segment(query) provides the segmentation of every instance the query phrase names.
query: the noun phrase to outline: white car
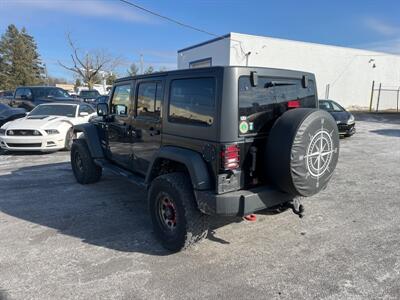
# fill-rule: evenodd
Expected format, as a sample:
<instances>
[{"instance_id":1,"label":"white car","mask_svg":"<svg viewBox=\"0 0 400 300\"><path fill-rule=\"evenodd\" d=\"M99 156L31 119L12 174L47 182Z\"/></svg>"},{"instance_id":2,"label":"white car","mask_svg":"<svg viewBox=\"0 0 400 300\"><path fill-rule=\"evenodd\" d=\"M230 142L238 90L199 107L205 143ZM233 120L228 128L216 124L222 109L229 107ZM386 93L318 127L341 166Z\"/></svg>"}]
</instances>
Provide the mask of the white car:
<instances>
[{"instance_id":1,"label":"white car","mask_svg":"<svg viewBox=\"0 0 400 300\"><path fill-rule=\"evenodd\" d=\"M26 117L9 122L3 125L0 129L0 147L6 150L13 151L35 151L50 152L62 149L70 150L73 140L76 136L73 130L73 126L79 124L86 123L93 117L97 116L97 114L92 106L84 103L51 103L49 104L42 104L35 107Z\"/></svg>"}]
</instances>

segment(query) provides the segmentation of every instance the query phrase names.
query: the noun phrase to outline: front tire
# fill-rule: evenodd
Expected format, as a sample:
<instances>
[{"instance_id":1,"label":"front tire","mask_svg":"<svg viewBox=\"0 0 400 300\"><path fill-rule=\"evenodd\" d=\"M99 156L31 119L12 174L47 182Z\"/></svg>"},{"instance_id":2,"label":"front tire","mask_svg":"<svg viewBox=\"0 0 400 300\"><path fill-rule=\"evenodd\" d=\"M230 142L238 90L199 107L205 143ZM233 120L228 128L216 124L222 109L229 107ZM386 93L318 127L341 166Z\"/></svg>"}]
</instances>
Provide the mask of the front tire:
<instances>
[{"instance_id":1,"label":"front tire","mask_svg":"<svg viewBox=\"0 0 400 300\"><path fill-rule=\"evenodd\" d=\"M165 248L171 251L176 252L187 248L206 237L208 230L208 223L205 215L198 210L193 193L192 186L188 176L183 173L171 173L162 175L153 180L149 192L149 208L153 226L154 232L157 237Z\"/></svg>"},{"instance_id":2,"label":"front tire","mask_svg":"<svg viewBox=\"0 0 400 300\"><path fill-rule=\"evenodd\" d=\"M73 172L77 181L82 184L88 184L97 182L100 180L102 173L102 168L95 164L90 154L86 141L82 139L78 139L73 142L71 149L71 164Z\"/></svg>"}]
</instances>

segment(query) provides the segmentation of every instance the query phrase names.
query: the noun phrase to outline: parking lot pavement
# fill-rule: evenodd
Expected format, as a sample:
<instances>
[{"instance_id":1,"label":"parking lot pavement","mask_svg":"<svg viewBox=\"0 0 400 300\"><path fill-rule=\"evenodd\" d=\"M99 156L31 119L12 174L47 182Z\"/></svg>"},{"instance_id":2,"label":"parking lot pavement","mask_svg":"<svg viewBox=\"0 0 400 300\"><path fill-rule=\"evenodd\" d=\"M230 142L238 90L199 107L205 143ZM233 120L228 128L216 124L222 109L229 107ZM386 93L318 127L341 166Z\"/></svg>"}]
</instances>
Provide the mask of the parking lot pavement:
<instances>
[{"instance_id":1,"label":"parking lot pavement","mask_svg":"<svg viewBox=\"0 0 400 300\"><path fill-rule=\"evenodd\" d=\"M306 212L305 218L301 219L289 211L278 214L260 213L255 223L233 219L213 219L208 239L188 251L171 255L160 247L153 236L145 202L145 194L121 178L106 173L102 181L94 185L81 186L75 182L69 163L69 153L9 155L0 155L0 298L19 299L111 299L190 299L194 298L289 299L400 299L400 123L390 118L357 115L358 121L356 136L341 140L340 160L332 182L326 190L314 197L304 201Z\"/></svg>"}]
</instances>

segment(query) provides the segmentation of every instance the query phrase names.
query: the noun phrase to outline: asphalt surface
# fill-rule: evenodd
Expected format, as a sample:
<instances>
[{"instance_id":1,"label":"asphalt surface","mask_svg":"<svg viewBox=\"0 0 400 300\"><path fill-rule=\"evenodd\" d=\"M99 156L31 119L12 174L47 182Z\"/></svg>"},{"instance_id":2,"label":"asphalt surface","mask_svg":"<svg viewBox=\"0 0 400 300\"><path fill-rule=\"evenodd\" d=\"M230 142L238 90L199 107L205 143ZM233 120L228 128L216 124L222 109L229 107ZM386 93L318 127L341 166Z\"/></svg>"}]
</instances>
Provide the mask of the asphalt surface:
<instances>
[{"instance_id":1,"label":"asphalt surface","mask_svg":"<svg viewBox=\"0 0 400 300\"><path fill-rule=\"evenodd\" d=\"M357 135L341 140L340 160L335 174L328 188L316 196L305 200L306 215L301 220L289 210L279 214L260 213L256 222L249 222L238 219L213 219L208 239L188 251L170 255L158 244L153 235L145 201L145 194L120 178L107 173L98 184L83 186L76 183L69 164L69 152L39 155L25 154L18 155L0 154L0 299L193 299L197 298L222 299L400 299L400 115L357 115Z\"/></svg>"}]
</instances>

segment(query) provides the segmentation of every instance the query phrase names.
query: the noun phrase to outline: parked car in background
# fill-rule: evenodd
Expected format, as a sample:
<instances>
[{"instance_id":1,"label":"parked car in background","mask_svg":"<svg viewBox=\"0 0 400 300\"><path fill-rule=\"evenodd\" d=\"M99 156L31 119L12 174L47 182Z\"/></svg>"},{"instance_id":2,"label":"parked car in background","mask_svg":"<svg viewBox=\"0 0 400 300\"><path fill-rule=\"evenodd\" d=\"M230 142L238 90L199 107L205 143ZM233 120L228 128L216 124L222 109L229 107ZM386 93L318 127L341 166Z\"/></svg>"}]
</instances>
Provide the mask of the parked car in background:
<instances>
[{"instance_id":1,"label":"parked car in background","mask_svg":"<svg viewBox=\"0 0 400 300\"><path fill-rule=\"evenodd\" d=\"M38 105L58 101L67 101L76 100L69 95L66 91L62 89L57 87L43 86L27 86L23 87L19 87L15 90L14 97L11 99L10 104L12 106L26 109L27 111L31 111L34 107Z\"/></svg>"},{"instance_id":2,"label":"parked car in background","mask_svg":"<svg viewBox=\"0 0 400 300\"><path fill-rule=\"evenodd\" d=\"M100 103L108 103L109 97L108 95L105 95L97 97L93 104L96 105Z\"/></svg>"},{"instance_id":3,"label":"parked car in background","mask_svg":"<svg viewBox=\"0 0 400 300\"><path fill-rule=\"evenodd\" d=\"M339 134L347 137L352 136L356 132L355 123L355 119L353 115L349 112L344 109L340 104L332 100L319 100L319 108L324 110L330 113L336 121L339 130Z\"/></svg>"},{"instance_id":4,"label":"parked car in background","mask_svg":"<svg viewBox=\"0 0 400 300\"><path fill-rule=\"evenodd\" d=\"M34 108L26 117L9 122L3 125L0 129L0 144L1 148L11 151L35 151L50 152L62 149L69 150L76 135L73 130L73 126L79 124L86 123L93 117L97 115L94 109L91 105L84 103L78 103L61 103L41 104Z\"/></svg>"},{"instance_id":5,"label":"parked car in background","mask_svg":"<svg viewBox=\"0 0 400 300\"><path fill-rule=\"evenodd\" d=\"M90 103L94 103L96 99L100 96L101 96L99 92L96 90L81 90L78 96L86 102Z\"/></svg>"},{"instance_id":6,"label":"parked car in background","mask_svg":"<svg viewBox=\"0 0 400 300\"><path fill-rule=\"evenodd\" d=\"M5 104L10 105L11 100L13 97L13 91L1 91L0 94L0 103L4 103Z\"/></svg>"},{"instance_id":7,"label":"parked car in background","mask_svg":"<svg viewBox=\"0 0 400 300\"><path fill-rule=\"evenodd\" d=\"M26 110L22 108L13 108L3 103L0 103L0 127L6 123L13 120L27 116L26 115Z\"/></svg>"}]
</instances>

